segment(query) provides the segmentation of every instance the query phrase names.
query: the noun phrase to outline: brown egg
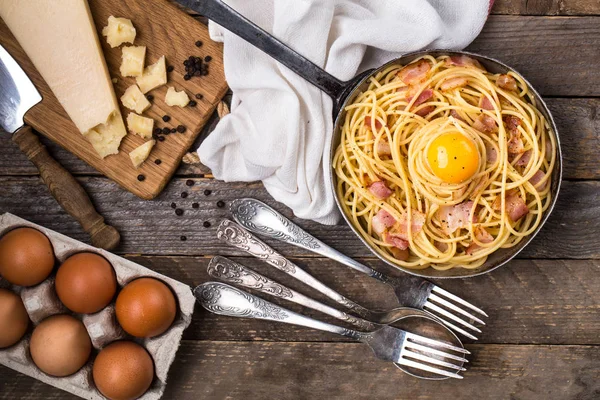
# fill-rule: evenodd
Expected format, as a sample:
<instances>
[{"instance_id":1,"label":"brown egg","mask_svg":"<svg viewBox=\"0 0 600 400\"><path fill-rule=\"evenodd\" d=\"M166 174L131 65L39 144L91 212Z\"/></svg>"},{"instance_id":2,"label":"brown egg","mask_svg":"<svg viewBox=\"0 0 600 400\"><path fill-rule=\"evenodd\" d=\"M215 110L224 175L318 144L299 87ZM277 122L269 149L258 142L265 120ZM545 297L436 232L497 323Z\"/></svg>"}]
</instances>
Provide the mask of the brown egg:
<instances>
[{"instance_id":1,"label":"brown egg","mask_svg":"<svg viewBox=\"0 0 600 400\"><path fill-rule=\"evenodd\" d=\"M176 315L176 302L174 296L169 287L160 281L152 278L141 278L133 281L126 285L121 291L116 300L116 315L119 323L126 332L137 337L151 337L159 335L166 331L172 323Z\"/></svg>"},{"instance_id":2,"label":"brown egg","mask_svg":"<svg viewBox=\"0 0 600 400\"><path fill-rule=\"evenodd\" d=\"M146 350L141 346L133 342L127 341L119 341L111 344L106 347L99 353L94 362L93 369L93 376L94 382L98 390L106 397L112 400L126 400L135 399L143 395L149 389L154 377L154 367L152 359Z\"/></svg>"},{"instance_id":3,"label":"brown egg","mask_svg":"<svg viewBox=\"0 0 600 400\"><path fill-rule=\"evenodd\" d=\"M101 310L109 304L116 293L117 283L114 270L108 261L103 257L94 253L78 253L66 259L57 271L55 285L57 294L62 303L70 310L77 313L94 313Z\"/></svg>"},{"instance_id":4,"label":"brown egg","mask_svg":"<svg viewBox=\"0 0 600 400\"><path fill-rule=\"evenodd\" d=\"M88 361L92 346L89 336L83 323L74 317L67 315L55 315L45 319L33 331L30 342L30 351L32 359L38 368L49 375L60 377L71 375L79 370Z\"/></svg>"},{"instance_id":5,"label":"brown egg","mask_svg":"<svg viewBox=\"0 0 600 400\"><path fill-rule=\"evenodd\" d=\"M20 297L11 291L4 289L0 289L0 348L3 348L11 346L18 342L24 335L29 325L29 318L26 310Z\"/></svg>"},{"instance_id":6,"label":"brown egg","mask_svg":"<svg viewBox=\"0 0 600 400\"><path fill-rule=\"evenodd\" d=\"M54 254L52 246L48 238L42 233L35 229L29 228L17 228L5 234L0 240L0 275L13 284L23 286L32 286L38 284L48 277L52 271L54 264Z\"/></svg>"}]
</instances>

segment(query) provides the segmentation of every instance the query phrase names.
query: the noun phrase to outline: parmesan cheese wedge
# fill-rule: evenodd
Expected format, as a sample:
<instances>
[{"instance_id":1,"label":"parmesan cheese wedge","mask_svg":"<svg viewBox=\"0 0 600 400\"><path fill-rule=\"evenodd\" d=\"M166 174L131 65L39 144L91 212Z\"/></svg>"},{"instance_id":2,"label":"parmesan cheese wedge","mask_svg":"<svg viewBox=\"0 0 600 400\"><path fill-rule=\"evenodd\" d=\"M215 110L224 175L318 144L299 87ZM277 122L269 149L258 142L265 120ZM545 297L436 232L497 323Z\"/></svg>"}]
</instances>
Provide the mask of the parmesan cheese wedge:
<instances>
[{"instance_id":1,"label":"parmesan cheese wedge","mask_svg":"<svg viewBox=\"0 0 600 400\"><path fill-rule=\"evenodd\" d=\"M144 138L151 138L153 129L154 121L153 119L140 116L134 113L129 113L127 120L128 130Z\"/></svg>"},{"instance_id":2,"label":"parmesan cheese wedge","mask_svg":"<svg viewBox=\"0 0 600 400\"><path fill-rule=\"evenodd\" d=\"M167 83L167 77L165 56L162 56L156 63L149 66L144 69L143 75L136 78L136 81L140 89L144 94L148 92L153 89L163 85Z\"/></svg>"},{"instance_id":3,"label":"parmesan cheese wedge","mask_svg":"<svg viewBox=\"0 0 600 400\"><path fill-rule=\"evenodd\" d=\"M135 168L139 168L148 157L150 155L151 151L154 146L156 142L155 140L150 140L139 146L133 150L129 154L130 158Z\"/></svg>"},{"instance_id":4,"label":"parmesan cheese wedge","mask_svg":"<svg viewBox=\"0 0 600 400\"><path fill-rule=\"evenodd\" d=\"M80 132L88 139L101 158L117 153L121 140L127 134L123 121L87 1L57 0L48 1L30 0L0 0L0 15L29 57Z\"/></svg>"}]
</instances>

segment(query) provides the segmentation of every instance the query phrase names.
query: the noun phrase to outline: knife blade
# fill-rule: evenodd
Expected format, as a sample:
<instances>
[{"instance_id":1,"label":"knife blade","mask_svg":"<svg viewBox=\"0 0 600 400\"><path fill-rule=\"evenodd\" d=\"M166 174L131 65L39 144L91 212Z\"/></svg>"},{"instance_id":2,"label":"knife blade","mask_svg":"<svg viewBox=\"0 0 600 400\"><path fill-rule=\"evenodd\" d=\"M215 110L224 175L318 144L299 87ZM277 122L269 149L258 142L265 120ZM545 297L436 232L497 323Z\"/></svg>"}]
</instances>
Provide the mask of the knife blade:
<instances>
[{"instance_id":1,"label":"knife blade","mask_svg":"<svg viewBox=\"0 0 600 400\"><path fill-rule=\"evenodd\" d=\"M40 175L54 197L67 213L74 217L91 236L92 245L109 250L115 248L121 239L117 230L104 222L104 218L97 212L89 197L83 188L71 174L52 158L30 127L25 124L25 114L33 107L42 101L42 96L24 71L9 53L0 44L0 126L9 133L13 134L12 140L38 169Z\"/></svg>"}]
</instances>

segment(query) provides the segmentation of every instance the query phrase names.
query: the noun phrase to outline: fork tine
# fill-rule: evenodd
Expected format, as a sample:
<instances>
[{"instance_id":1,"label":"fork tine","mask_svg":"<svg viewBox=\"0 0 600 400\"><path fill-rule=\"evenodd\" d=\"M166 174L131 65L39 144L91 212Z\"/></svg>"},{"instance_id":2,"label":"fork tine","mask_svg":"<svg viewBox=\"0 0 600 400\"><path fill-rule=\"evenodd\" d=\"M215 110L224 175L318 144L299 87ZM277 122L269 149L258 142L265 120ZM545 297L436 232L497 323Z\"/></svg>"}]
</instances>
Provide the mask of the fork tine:
<instances>
[{"instance_id":1,"label":"fork tine","mask_svg":"<svg viewBox=\"0 0 600 400\"><path fill-rule=\"evenodd\" d=\"M431 313L433 315L437 318L445 325L456 332L457 332L473 340L478 340L478 338L469 333L441 317Z\"/></svg>"},{"instance_id":2,"label":"fork tine","mask_svg":"<svg viewBox=\"0 0 600 400\"><path fill-rule=\"evenodd\" d=\"M410 351L411 350L405 350L402 354L402 356L421 361L431 364L442 366L447 368L456 370L461 371L466 371L466 368L435 358L422 354Z\"/></svg>"},{"instance_id":3,"label":"fork tine","mask_svg":"<svg viewBox=\"0 0 600 400\"><path fill-rule=\"evenodd\" d=\"M449 318L457 322L466 327L479 333L482 331L473 325L459 318L453 314L438 306L428 301L424 304L423 308L428 308Z\"/></svg>"},{"instance_id":4,"label":"fork tine","mask_svg":"<svg viewBox=\"0 0 600 400\"><path fill-rule=\"evenodd\" d=\"M482 310L459 297L439 287L434 285L432 291L440 294L475 311L481 314L486 317L488 317L488 315Z\"/></svg>"},{"instance_id":5,"label":"fork tine","mask_svg":"<svg viewBox=\"0 0 600 400\"><path fill-rule=\"evenodd\" d=\"M471 314L442 298L437 295L432 293L427 300L431 301L435 301L435 302L440 304L465 316L485 326L485 322Z\"/></svg>"},{"instance_id":6,"label":"fork tine","mask_svg":"<svg viewBox=\"0 0 600 400\"><path fill-rule=\"evenodd\" d=\"M415 342L405 341L405 346L407 348L412 349L428 353L462 362L468 362L468 360L459 356L449 353L444 352L427 346L424 346Z\"/></svg>"},{"instance_id":7,"label":"fork tine","mask_svg":"<svg viewBox=\"0 0 600 400\"><path fill-rule=\"evenodd\" d=\"M457 352L466 354L470 354L470 352L464 348L455 346L447 343L411 333L409 332L405 332L406 338L413 342L419 342L426 345L439 347L451 350Z\"/></svg>"},{"instance_id":8,"label":"fork tine","mask_svg":"<svg viewBox=\"0 0 600 400\"><path fill-rule=\"evenodd\" d=\"M402 365L407 366L426 371L447 377L459 379L463 379L464 378L456 373L454 373L437 368L429 366L425 364L406 359L400 359L397 363Z\"/></svg>"}]
</instances>

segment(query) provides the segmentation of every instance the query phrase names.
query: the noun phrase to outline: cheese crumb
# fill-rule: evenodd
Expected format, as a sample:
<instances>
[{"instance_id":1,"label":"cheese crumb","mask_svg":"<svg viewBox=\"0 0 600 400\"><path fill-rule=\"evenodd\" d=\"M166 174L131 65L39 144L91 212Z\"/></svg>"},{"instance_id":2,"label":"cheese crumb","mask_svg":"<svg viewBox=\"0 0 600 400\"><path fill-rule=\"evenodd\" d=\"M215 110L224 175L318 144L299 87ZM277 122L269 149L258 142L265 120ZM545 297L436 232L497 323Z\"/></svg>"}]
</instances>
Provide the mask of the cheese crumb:
<instances>
[{"instance_id":1,"label":"cheese crumb","mask_svg":"<svg viewBox=\"0 0 600 400\"><path fill-rule=\"evenodd\" d=\"M152 133L153 129L154 121L153 119L140 116L134 113L129 113L127 120L127 125L130 132L137 134L142 137L148 139L152 137Z\"/></svg>"},{"instance_id":2,"label":"cheese crumb","mask_svg":"<svg viewBox=\"0 0 600 400\"><path fill-rule=\"evenodd\" d=\"M109 118L105 124L101 124L88 131L83 134L92 145L102 159L109 155L117 154L122 139L126 134L126 132L122 117L119 111L115 111Z\"/></svg>"},{"instance_id":3,"label":"cheese crumb","mask_svg":"<svg viewBox=\"0 0 600 400\"><path fill-rule=\"evenodd\" d=\"M120 72L123 77L137 77L142 75L144 71L144 65L146 50L146 46L128 46L122 48L122 63L120 67Z\"/></svg>"},{"instance_id":4,"label":"cheese crumb","mask_svg":"<svg viewBox=\"0 0 600 400\"><path fill-rule=\"evenodd\" d=\"M162 56L156 63L149 66L144 69L143 75L136 78L136 81L141 91L145 94L151 90L163 85L167 83L167 77L165 56Z\"/></svg>"},{"instance_id":5,"label":"cheese crumb","mask_svg":"<svg viewBox=\"0 0 600 400\"><path fill-rule=\"evenodd\" d=\"M133 150L129 154L130 158L135 168L139 168L148 157L150 153L156 142L155 140L150 140L139 146Z\"/></svg>"},{"instance_id":6,"label":"cheese crumb","mask_svg":"<svg viewBox=\"0 0 600 400\"><path fill-rule=\"evenodd\" d=\"M146 97L135 84L128 88L120 99L124 107L136 112L137 114L141 114L151 106L151 104Z\"/></svg>"},{"instance_id":7,"label":"cheese crumb","mask_svg":"<svg viewBox=\"0 0 600 400\"><path fill-rule=\"evenodd\" d=\"M177 92L173 87L169 87L165 97L165 101L168 106L176 106L183 107L187 106L190 100L187 94L183 91Z\"/></svg>"},{"instance_id":8,"label":"cheese crumb","mask_svg":"<svg viewBox=\"0 0 600 400\"><path fill-rule=\"evenodd\" d=\"M107 43L113 48L117 47L124 43L133 43L136 36L136 30L130 20L125 18L117 18L111 15L108 19L108 25L102 29L102 35L106 37Z\"/></svg>"}]
</instances>

